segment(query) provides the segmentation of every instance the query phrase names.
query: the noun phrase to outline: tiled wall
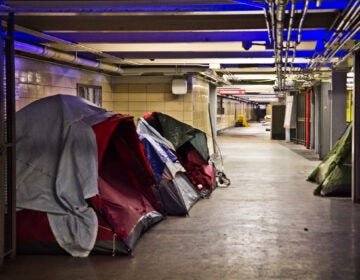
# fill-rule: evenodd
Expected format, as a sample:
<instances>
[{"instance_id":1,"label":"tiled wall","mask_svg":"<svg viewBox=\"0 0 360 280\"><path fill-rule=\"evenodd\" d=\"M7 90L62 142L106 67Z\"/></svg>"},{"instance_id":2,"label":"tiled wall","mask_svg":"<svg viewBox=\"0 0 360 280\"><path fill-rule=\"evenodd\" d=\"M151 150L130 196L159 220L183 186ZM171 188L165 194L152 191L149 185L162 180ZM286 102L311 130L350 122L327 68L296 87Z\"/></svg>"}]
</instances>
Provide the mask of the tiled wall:
<instances>
[{"instance_id":1,"label":"tiled wall","mask_svg":"<svg viewBox=\"0 0 360 280\"><path fill-rule=\"evenodd\" d=\"M113 109L117 112L133 115L136 119L148 112L157 111L167 114L179 120L195 127L205 132L208 136L210 152L213 151L209 113L209 86L207 82L194 78L187 94L181 95L172 94L172 77L116 77L113 81L113 87L114 91L113 96Z\"/></svg>"},{"instance_id":2,"label":"tiled wall","mask_svg":"<svg viewBox=\"0 0 360 280\"><path fill-rule=\"evenodd\" d=\"M112 92L111 85L111 76L101 74L94 72L81 70L74 68L61 66L57 64L48 63L32 59L20 57L16 57L15 62L15 66L16 108L17 111L30 103L41 98L61 93L62 94L76 95L76 84L78 83L102 86L103 95L105 98L104 107L111 109L112 104L106 101L110 98Z\"/></svg>"},{"instance_id":3,"label":"tiled wall","mask_svg":"<svg viewBox=\"0 0 360 280\"><path fill-rule=\"evenodd\" d=\"M195 79L195 77L192 81L193 107L193 126L202 130L207 134L208 144L211 155L214 151L213 142L211 128L209 110L209 96L210 92L209 85L207 82L200 79Z\"/></svg>"},{"instance_id":4,"label":"tiled wall","mask_svg":"<svg viewBox=\"0 0 360 280\"><path fill-rule=\"evenodd\" d=\"M16 57L16 110L19 110L31 102L44 97L61 93L64 94L76 95L76 87L77 83L100 86L102 87L102 104L105 109L119 113L133 115L135 120L150 111L158 111L169 115L181 121L194 126L204 131L210 136L211 132L210 122L208 109L209 97L209 86L207 82L198 79L194 79L188 93L183 95L177 95L172 93L172 76L158 76L154 77L144 76L129 77L121 76L112 76L90 71L83 70L51 63L20 57Z\"/></svg>"},{"instance_id":5,"label":"tiled wall","mask_svg":"<svg viewBox=\"0 0 360 280\"><path fill-rule=\"evenodd\" d=\"M113 110L120 113L130 114L137 118L148 112L155 111L162 112L182 121L192 125L193 123L193 106L192 104L193 96L190 92L184 95L178 95L172 94L172 77L116 77L113 81Z\"/></svg>"},{"instance_id":6,"label":"tiled wall","mask_svg":"<svg viewBox=\"0 0 360 280\"><path fill-rule=\"evenodd\" d=\"M236 101L229 99L225 99L224 97L223 102L224 114L218 114L217 117L217 129L218 131L226 128L235 126L235 123L238 115L244 115L248 121L254 119L254 114L253 105L252 105L248 103Z\"/></svg>"}]
</instances>

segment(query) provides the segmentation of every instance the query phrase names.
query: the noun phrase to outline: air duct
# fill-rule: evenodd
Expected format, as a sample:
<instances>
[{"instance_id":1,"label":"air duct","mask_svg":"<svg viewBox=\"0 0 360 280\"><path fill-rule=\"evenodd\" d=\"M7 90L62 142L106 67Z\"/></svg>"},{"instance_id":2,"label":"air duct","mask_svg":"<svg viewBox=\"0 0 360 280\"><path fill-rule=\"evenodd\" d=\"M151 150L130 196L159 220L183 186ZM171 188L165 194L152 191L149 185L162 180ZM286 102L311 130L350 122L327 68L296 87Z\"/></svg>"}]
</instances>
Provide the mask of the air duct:
<instances>
[{"instance_id":1,"label":"air duct","mask_svg":"<svg viewBox=\"0 0 360 280\"><path fill-rule=\"evenodd\" d=\"M52 59L60 62L64 62L85 67L112 73L123 73L123 70L117 65L109 64L87 59L81 58L76 55L69 53L62 52L43 46L34 45L16 41L14 45L15 50Z\"/></svg>"}]
</instances>

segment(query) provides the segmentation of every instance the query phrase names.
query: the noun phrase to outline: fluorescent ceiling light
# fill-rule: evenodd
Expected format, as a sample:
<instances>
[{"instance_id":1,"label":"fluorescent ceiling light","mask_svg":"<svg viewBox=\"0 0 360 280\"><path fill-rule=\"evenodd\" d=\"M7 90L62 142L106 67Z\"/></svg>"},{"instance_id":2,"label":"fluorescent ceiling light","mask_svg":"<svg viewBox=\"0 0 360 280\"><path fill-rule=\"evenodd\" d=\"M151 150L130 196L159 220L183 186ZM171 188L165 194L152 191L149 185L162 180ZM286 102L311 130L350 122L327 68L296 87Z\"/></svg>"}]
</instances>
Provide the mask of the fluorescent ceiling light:
<instances>
[{"instance_id":1,"label":"fluorescent ceiling light","mask_svg":"<svg viewBox=\"0 0 360 280\"><path fill-rule=\"evenodd\" d=\"M274 74L240 74L226 75L226 74L222 76L225 77L225 75L228 79L245 80L276 80L276 75Z\"/></svg>"},{"instance_id":2,"label":"fluorescent ceiling light","mask_svg":"<svg viewBox=\"0 0 360 280\"><path fill-rule=\"evenodd\" d=\"M241 51L245 51L241 42L185 42L178 42L174 43L82 43L82 45L91 48L107 52L174 52L185 52L189 51L196 52L218 52L223 51L228 52ZM265 42L261 42L265 45L253 45L250 50L253 51L266 51ZM271 52L273 50L268 50Z\"/></svg>"},{"instance_id":3,"label":"fluorescent ceiling light","mask_svg":"<svg viewBox=\"0 0 360 280\"><path fill-rule=\"evenodd\" d=\"M131 59L131 61L137 64L144 65L207 65L216 63L223 64L248 64L249 66L255 64L262 64L260 65L269 64L275 64L275 58L206 58L180 59L172 58L170 59ZM295 58L294 63L306 64L311 61L311 59L305 58ZM334 61L338 59L335 58Z\"/></svg>"}]
</instances>

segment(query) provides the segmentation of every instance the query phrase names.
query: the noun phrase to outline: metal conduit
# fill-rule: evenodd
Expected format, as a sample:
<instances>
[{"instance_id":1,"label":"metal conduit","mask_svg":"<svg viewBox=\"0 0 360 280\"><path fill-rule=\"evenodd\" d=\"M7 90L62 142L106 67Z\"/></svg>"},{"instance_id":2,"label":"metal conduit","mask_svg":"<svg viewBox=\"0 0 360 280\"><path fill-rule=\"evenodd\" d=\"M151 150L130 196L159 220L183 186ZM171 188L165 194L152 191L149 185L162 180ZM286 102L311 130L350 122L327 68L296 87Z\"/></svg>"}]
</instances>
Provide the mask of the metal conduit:
<instances>
[{"instance_id":1,"label":"metal conduit","mask_svg":"<svg viewBox=\"0 0 360 280\"><path fill-rule=\"evenodd\" d=\"M343 39L342 43L337 46L332 52L329 57L326 58L329 59L333 58L338 51L353 37L356 33L360 31L360 22L359 22L353 31L347 34L346 38Z\"/></svg>"},{"instance_id":2,"label":"metal conduit","mask_svg":"<svg viewBox=\"0 0 360 280\"><path fill-rule=\"evenodd\" d=\"M265 1L267 2L269 6L269 10L271 22L271 29L273 42L274 50L276 46L275 45L275 15L274 15L275 13L274 2L271 1L272 2L268 3L269 1Z\"/></svg>"},{"instance_id":3,"label":"metal conduit","mask_svg":"<svg viewBox=\"0 0 360 280\"><path fill-rule=\"evenodd\" d=\"M298 32L298 37L294 47L294 50L291 64L291 68L293 68L293 64L295 60L296 54L296 48L299 43L300 45L302 34L302 29L303 23L305 19L305 15L306 16L309 4L309 0L306 0L303 12L301 19L299 23Z\"/></svg>"},{"instance_id":4,"label":"metal conduit","mask_svg":"<svg viewBox=\"0 0 360 280\"><path fill-rule=\"evenodd\" d=\"M330 38L331 42L329 41L325 46L324 56L325 58L329 58L333 53L332 47L337 43L340 43L347 37L348 33L346 33L346 30L353 21L355 15L358 16L356 13L353 13L356 6L359 2L359 0L356 0L354 4L347 12L342 20L339 24L335 31ZM359 6L356 10L358 11ZM334 40L332 38L335 36Z\"/></svg>"},{"instance_id":5,"label":"metal conduit","mask_svg":"<svg viewBox=\"0 0 360 280\"><path fill-rule=\"evenodd\" d=\"M336 64L337 65L344 61L351 55L351 56L360 49L360 42L358 43L351 48L346 55L339 60Z\"/></svg>"},{"instance_id":6,"label":"metal conduit","mask_svg":"<svg viewBox=\"0 0 360 280\"><path fill-rule=\"evenodd\" d=\"M349 20L345 25L343 29L346 30L352 25L355 23L359 15L360 5L358 5L358 7L356 9L351 15Z\"/></svg>"},{"instance_id":7,"label":"metal conduit","mask_svg":"<svg viewBox=\"0 0 360 280\"><path fill-rule=\"evenodd\" d=\"M285 7L287 3L287 0L278 0L280 1L275 1L277 2L276 13L276 29L275 56L275 62L277 74L278 84L279 89L282 90L284 87L283 83L282 64L283 39L284 21Z\"/></svg>"},{"instance_id":8,"label":"metal conduit","mask_svg":"<svg viewBox=\"0 0 360 280\"><path fill-rule=\"evenodd\" d=\"M267 10L265 8L264 11L265 20L267 28L269 43L272 44L273 42L272 32L271 32L269 20L269 14Z\"/></svg>"},{"instance_id":9,"label":"metal conduit","mask_svg":"<svg viewBox=\"0 0 360 280\"><path fill-rule=\"evenodd\" d=\"M339 39L339 32L343 30L342 28L345 23L350 15L351 15L353 10L359 2L359 0L356 0L354 4L350 7L350 11L349 8L349 4L340 16L341 17L343 17L341 21L337 27L335 31L331 36L325 45L326 50L327 49L330 49L331 47L335 42L338 37ZM336 35L335 39L332 38ZM350 5L350 2L349 3Z\"/></svg>"},{"instance_id":10,"label":"metal conduit","mask_svg":"<svg viewBox=\"0 0 360 280\"><path fill-rule=\"evenodd\" d=\"M286 45L286 53L284 66L285 70L285 72L287 71L287 67L288 57L290 46L290 41L292 29L293 22L295 10L295 0L291 0L291 5L290 18L289 22L287 38Z\"/></svg>"},{"instance_id":11,"label":"metal conduit","mask_svg":"<svg viewBox=\"0 0 360 280\"><path fill-rule=\"evenodd\" d=\"M325 49L323 53L325 54L329 48L330 41L332 40L333 36L337 35L339 33L334 32L328 40L326 38L329 31L333 29L340 18L342 18L341 22L340 21L339 25L342 24L342 21L344 21L345 16L352 5L352 2L354 1L349 1L343 11L339 14L337 16L327 31L327 33L324 38L323 41L327 43L324 44ZM310 64L310 61L307 65L308 68L315 68L320 63L317 61L312 61ZM315 56L315 53L314 55L311 60L318 59L321 57L319 55Z\"/></svg>"},{"instance_id":12,"label":"metal conduit","mask_svg":"<svg viewBox=\"0 0 360 280\"><path fill-rule=\"evenodd\" d=\"M320 67L327 60L333 58L340 49L358 32L360 31L360 24L359 20L360 16L359 10L360 10L359 0L356 0L349 10L349 4L345 9L341 15L343 18L337 27L335 32L331 35L332 42L328 41L325 45L326 46L322 56L323 57L323 61L316 61L311 64L310 68L316 67ZM339 43L336 48L332 49L335 43ZM344 31L345 27L349 28L347 32ZM319 59L321 56L317 56Z\"/></svg>"},{"instance_id":13,"label":"metal conduit","mask_svg":"<svg viewBox=\"0 0 360 280\"><path fill-rule=\"evenodd\" d=\"M346 6L343 11L339 14L337 16L333 22L330 27L327 31L328 32L333 29L336 24L341 17L345 17L344 16L347 12L350 7L351 7L352 1L354 1L354 0L350 1L349 0ZM324 40L325 42L325 39Z\"/></svg>"},{"instance_id":14,"label":"metal conduit","mask_svg":"<svg viewBox=\"0 0 360 280\"><path fill-rule=\"evenodd\" d=\"M37 46L21 42L15 41L15 50L40 56L64 62L71 63L82 66L108 72L117 73L123 73L123 71L119 66L86 59L78 57L77 55L62 52L49 48L45 46Z\"/></svg>"},{"instance_id":15,"label":"metal conduit","mask_svg":"<svg viewBox=\"0 0 360 280\"><path fill-rule=\"evenodd\" d=\"M325 51L323 56L325 60L327 60L333 58L340 49L358 32L360 31L360 20L359 22L360 15L358 12L360 8L360 4L356 9L356 14L352 14L352 12L355 7L360 1L356 1L354 5L348 12L346 17L344 18L348 19L348 21L348 22L343 21L338 25L349 27L351 28L346 32L342 31L343 32L338 33L336 38L328 47ZM338 45L335 49L331 49L336 41L337 43L338 41ZM325 61L322 62L317 62L317 65L320 64L320 67L324 62ZM349 20L348 18L351 12L351 16ZM354 27L352 25L355 23Z\"/></svg>"},{"instance_id":16,"label":"metal conduit","mask_svg":"<svg viewBox=\"0 0 360 280\"><path fill-rule=\"evenodd\" d=\"M298 32L298 36L296 44L300 44L302 35L302 28L305 18L305 17L307 13L309 4L309 0L306 0L303 12L299 25Z\"/></svg>"}]
</instances>

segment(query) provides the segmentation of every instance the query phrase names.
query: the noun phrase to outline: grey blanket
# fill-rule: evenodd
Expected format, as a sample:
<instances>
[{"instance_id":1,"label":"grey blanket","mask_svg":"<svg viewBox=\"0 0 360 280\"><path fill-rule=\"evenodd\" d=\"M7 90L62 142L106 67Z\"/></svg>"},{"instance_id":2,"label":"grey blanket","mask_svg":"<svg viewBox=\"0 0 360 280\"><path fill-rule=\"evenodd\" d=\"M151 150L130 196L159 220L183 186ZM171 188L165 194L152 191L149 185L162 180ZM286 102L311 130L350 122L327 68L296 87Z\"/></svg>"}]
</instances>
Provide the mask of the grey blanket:
<instances>
[{"instance_id":1,"label":"grey blanket","mask_svg":"<svg viewBox=\"0 0 360 280\"><path fill-rule=\"evenodd\" d=\"M96 138L91 126L108 118L113 114L90 104L78 97L65 95L57 95L36 101L16 113L16 176L17 208L42 211L47 213L50 225L53 233L60 246L73 256L86 257L93 248L97 234L98 224L96 214L87 204L85 199L98 194L97 178L98 180L97 151Z\"/></svg>"}]
</instances>

